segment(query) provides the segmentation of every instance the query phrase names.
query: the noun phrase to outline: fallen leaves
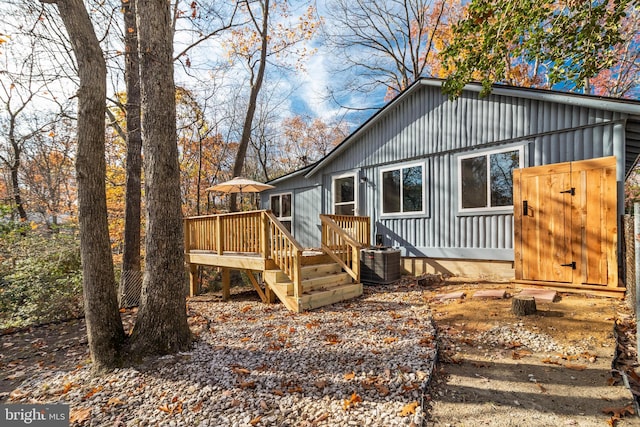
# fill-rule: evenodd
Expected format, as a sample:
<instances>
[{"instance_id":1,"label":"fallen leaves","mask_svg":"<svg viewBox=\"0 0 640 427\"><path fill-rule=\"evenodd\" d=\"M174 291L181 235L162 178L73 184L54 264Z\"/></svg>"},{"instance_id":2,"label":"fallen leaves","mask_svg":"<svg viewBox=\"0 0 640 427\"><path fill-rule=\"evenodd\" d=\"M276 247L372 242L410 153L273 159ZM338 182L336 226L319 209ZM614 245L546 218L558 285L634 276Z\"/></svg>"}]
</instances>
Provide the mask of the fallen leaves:
<instances>
[{"instance_id":1,"label":"fallen leaves","mask_svg":"<svg viewBox=\"0 0 640 427\"><path fill-rule=\"evenodd\" d=\"M362 398L356 393L354 392L349 399L345 399L343 403L343 407L345 411L352 407L356 406L358 402L362 402Z\"/></svg>"},{"instance_id":2,"label":"fallen leaves","mask_svg":"<svg viewBox=\"0 0 640 427\"><path fill-rule=\"evenodd\" d=\"M96 394L103 390L103 386L99 386L92 389L87 393L83 396L83 400L86 399L88 399L92 397Z\"/></svg>"},{"instance_id":3,"label":"fallen leaves","mask_svg":"<svg viewBox=\"0 0 640 427\"><path fill-rule=\"evenodd\" d=\"M531 351L524 349L520 349L522 350L516 350L512 351L512 359L517 360L524 358L522 357L531 356L533 353Z\"/></svg>"},{"instance_id":4,"label":"fallen leaves","mask_svg":"<svg viewBox=\"0 0 640 427\"><path fill-rule=\"evenodd\" d=\"M587 369L587 365L583 365L575 364L568 363L563 366L566 368L572 370L579 371L583 371Z\"/></svg>"},{"instance_id":5,"label":"fallen leaves","mask_svg":"<svg viewBox=\"0 0 640 427\"><path fill-rule=\"evenodd\" d=\"M326 344L331 345L335 345L341 342L341 341L337 335L335 334L328 334L325 336L325 340Z\"/></svg>"},{"instance_id":6,"label":"fallen leaves","mask_svg":"<svg viewBox=\"0 0 640 427\"><path fill-rule=\"evenodd\" d=\"M619 420L627 415L634 415L635 411L632 405L630 405L623 407L607 407L602 409L602 412L606 414L612 414L611 418L607 420L607 424L612 427L614 427Z\"/></svg>"},{"instance_id":7,"label":"fallen leaves","mask_svg":"<svg viewBox=\"0 0 640 427\"><path fill-rule=\"evenodd\" d=\"M410 415L415 414L418 403L417 401L413 401L413 402L406 404L402 409L400 413L400 416L405 417Z\"/></svg>"},{"instance_id":8,"label":"fallen leaves","mask_svg":"<svg viewBox=\"0 0 640 427\"><path fill-rule=\"evenodd\" d=\"M74 408L70 410L69 420L70 424L79 424L83 423L89 419L91 415L92 408Z\"/></svg>"},{"instance_id":9,"label":"fallen leaves","mask_svg":"<svg viewBox=\"0 0 640 427\"><path fill-rule=\"evenodd\" d=\"M355 377L355 373L353 372L349 372L351 373L344 374L344 379L347 381L353 380Z\"/></svg>"},{"instance_id":10,"label":"fallen leaves","mask_svg":"<svg viewBox=\"0 0 640 427\"><path fill-rule=\"evenodd\" d=\"M256 387L255 381L248 381L244 382L240 382L238 386L242 389L251 389Z\"/></svg>"}]
</instances>

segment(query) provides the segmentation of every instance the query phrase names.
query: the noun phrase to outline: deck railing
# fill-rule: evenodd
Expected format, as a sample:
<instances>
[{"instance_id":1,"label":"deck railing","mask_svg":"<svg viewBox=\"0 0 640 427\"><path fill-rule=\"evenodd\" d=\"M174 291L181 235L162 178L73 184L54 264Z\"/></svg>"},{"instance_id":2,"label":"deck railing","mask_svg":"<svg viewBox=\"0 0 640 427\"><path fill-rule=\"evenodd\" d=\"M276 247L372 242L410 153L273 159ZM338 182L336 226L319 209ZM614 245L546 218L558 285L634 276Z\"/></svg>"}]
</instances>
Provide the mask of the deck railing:
<instances>
[{"instance_id":1,"label":"deck railing","mask_svg":"<svg viewBox=\"0 0 640 427\"><path fill-rule=\"evenodd\" d=\"M201 216L184 218L185 242L185 251L210 251L222 255L227 252L254 254L260 255L265 259L271 259L292 281L294 285L294 294L296 298L302 294L301 285L301 261L303 249L284 226L277 219L270 211L261 210L257 211Z\"/></svg>"},{"instance_id":2,"label":"deck railing","mask_svg":"<svg viewBox=\"0 0 640 427\"><path fill-rule=\"evenodd\" d=\"M365 247L369 246L370 237L368 231L370 227L368 217L361 217L330 215L320 215L322 231L321 243L322 249L348 273L356 282L360 282L360 250Z\"/></svg>"},{"instance_id":3,"label":"deck railing","mask_svg":"<svg viewBox=\"0 0 640 427\"><path fill-rule=\"evenodd\" d=\"M267 254L284 273L292 280L294 287L294 296L297 300L302 294L302 286L301 269L303 249L290 233L274 215L268 210L263 213L267 227L269 239L268 252Z\"/></svg>"},{"instance_id":4,"label":"deck railing","mask_svg":"<svg viewBox=\"0 0 640 427\"><path fill-rule=\"evenodd\" d=\"M370 246L370 218L363 216L337 215L321 215L321 217L331 218L339 227L345 231L358 242L366 247Z\"/></svg>"},{"instance_id":5,"label":"deck railing","mask_svg":"<svg viewBox=\"0 0 640 427\"><path fill-rule=\"evenodd\" d=\"M185 251L189 252L193 250L217 252L220 256L226 252L251 253L263 253L263 225L262 216L265 211L251 211L246 212L190 217L184 219L185 241Z\"/></svg>"}]
</instances>

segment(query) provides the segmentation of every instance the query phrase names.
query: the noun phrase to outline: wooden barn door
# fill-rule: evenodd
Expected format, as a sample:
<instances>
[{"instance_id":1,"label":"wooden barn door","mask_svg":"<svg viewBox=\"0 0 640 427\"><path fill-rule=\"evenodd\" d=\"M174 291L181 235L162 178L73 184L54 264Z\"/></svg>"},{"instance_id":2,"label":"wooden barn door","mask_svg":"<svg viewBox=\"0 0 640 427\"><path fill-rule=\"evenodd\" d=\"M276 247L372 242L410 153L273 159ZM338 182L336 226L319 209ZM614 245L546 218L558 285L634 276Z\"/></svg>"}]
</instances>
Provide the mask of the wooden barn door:
<instances>
[{"instance_id":1,"label":"wooden barn door","mask_svg":"<svg viewBox=\"0 0 640 427\"><path fill-rule=\"evenodd\" d=\"M514 224L516 281L551 282L575 285L617 286L617 214L616 165L615 157L555 164L514 170Z\"/></svg>"}]
</instances>

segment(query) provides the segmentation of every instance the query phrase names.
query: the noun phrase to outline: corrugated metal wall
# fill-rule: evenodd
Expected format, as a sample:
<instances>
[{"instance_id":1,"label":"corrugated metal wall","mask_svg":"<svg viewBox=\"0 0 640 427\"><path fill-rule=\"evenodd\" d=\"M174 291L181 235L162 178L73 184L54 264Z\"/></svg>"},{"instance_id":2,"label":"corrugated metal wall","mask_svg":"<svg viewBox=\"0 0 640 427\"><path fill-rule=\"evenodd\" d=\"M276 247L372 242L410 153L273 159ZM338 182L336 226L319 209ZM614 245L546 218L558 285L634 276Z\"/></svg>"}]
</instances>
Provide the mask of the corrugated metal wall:
<instances>
[{"instance_id":1,"label":"corrugated metal wall","mask_svg":"<svg viewBox=\"0 0 640 427\"><path fill-rule=\"evenodd\" d=\"M321 212L310 212L318 206L296 203L295 214L304 216L308 221L320 213L332 213L330 192L332 176L352 171L368 180L360 183L359 214L371 216L373 233L384 234L386 244L403 247L405 256L426 256L452 258L513 260L513 214L506 212L468 215L458 212L458 155L475 150L492 149L525 145L524 166L532 166L612 155L618 156L620 183L624 177L624 128L611 121L623 119L622 114L572 105L561 104L538 100L494 95L482 99L476 92L466 92L457 101L451 102L435 86L423 86L382 114L336 158L312 178L317 179L322 173L322 188L314 190L323 194L315 198L322 201ZM426 169L426 213L417 217L380 218L380 168L405 162L421 162ZM295 177L287 186L303 186L302 177ZM296 236L310 230L306 221L304 230L296 229ZM305 241L317 241L318 235Z\"/></svg>"}]
</instances>

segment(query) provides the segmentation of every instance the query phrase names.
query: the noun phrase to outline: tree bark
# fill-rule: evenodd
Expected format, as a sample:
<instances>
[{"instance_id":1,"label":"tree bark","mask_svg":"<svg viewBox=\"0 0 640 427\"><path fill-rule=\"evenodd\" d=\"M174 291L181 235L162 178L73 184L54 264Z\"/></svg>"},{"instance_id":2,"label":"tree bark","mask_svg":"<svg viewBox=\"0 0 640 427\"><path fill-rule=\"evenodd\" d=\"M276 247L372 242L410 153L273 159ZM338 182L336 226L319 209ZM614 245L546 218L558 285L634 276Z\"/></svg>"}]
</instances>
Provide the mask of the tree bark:
<instances>
[{"instance_id":1,"label":"tree bark","mask_svg":"<svg viewBox=\"0 0 640 427\"><path fill-rule=\"evenodd\" d=\"M146 208L145 271L139 312L131 339L131 351L137 356L160 354L181 351L189 348L191 339L186 316L186 280L184 268L184 251L180 183L176 128L175 93L172 54L172 33L169 3L165 0L137 0L137 11L138 37L139 42L142 126L143 137Z\"/></svg>"},{"instance_id":2,"label":"tree bark","mask_svg":"<svg viewBox=\"0 0 640 427\"><path fill-rule=\"evenodd\" d=\"M268 36L269 0L264 0L262 7L262 26L258 28L261 38L261 48L258 69L255 79L251 78L251 90L241 138L234 163L233 172L233 177L241 176L246 156L248 145L250 141L253 121L257 104L257 99L263 83L266 66L266 62L268 47ZM238 211L237 198L237 193L232 193L230 200L230 210L233 212Z\"/></svg>"},{"instance_id":3,"label":"tree bark","mask_svg":"<svg viewBox=\"0 0 640 427\"><path fill-rule=\"evenodd\" d=\"M20 220L27 221L27 215L21 195L19 184L19 175L20 161L18 157L20 152L19 150L14 150L16 157L15 161L10 166L12 188L14 201Z\"/></svg>"},{"instance_id":4,"label":"tree bark","mask_svg":"<svg viewBox=\"0 0 640 427\"><path fill-rule=\"evenodd\" d=\"M127 152L126 163L125 205L124 236L121 288L120 294L124 295L127 290L137 288L135 281L139 280L141 272L141 183L142 161L141 155L142 143L140 105L140 87L138 41L136 23L136 0L122 0L122 9L124 14L125 54L125 75L127 96L126 105Z\"/></svg>"},{"instance_id":5,"label":"tree bark","mask_svg":"<svg viewBox=\"0 0 640 427\"><path fill-rule=\"evenodd\" d=\"M43 0L56 4L70 39L77 63L80 82L78 92L78 147L76 161L76 175L78 191L80 237L85 315L89 345L94 371L101 372L119 365L119 352L124 339L124 331L118 310L116 288L108 229L105 181L106 176L105 141L106 65L89 16L82 0Z\"/></svg>"},{"instance_id":6,"label":"tree bark","mask_svg":"<svg viewBox=\"0 0 640 427\"><path fill-rule=\"evenodd\" d=\"M537 310L535 300L535 298L531 296L515 296L512 301L512 312L517 316L524 316L528 315L535 314Z\"/></svg>"}]
</instances>

